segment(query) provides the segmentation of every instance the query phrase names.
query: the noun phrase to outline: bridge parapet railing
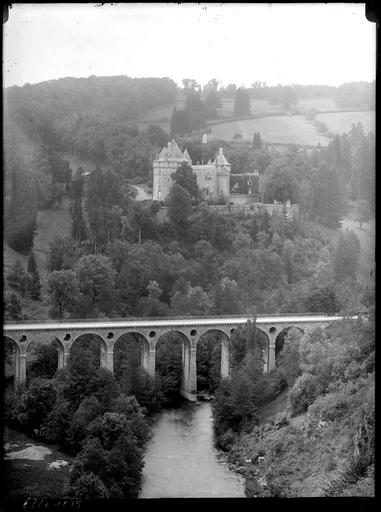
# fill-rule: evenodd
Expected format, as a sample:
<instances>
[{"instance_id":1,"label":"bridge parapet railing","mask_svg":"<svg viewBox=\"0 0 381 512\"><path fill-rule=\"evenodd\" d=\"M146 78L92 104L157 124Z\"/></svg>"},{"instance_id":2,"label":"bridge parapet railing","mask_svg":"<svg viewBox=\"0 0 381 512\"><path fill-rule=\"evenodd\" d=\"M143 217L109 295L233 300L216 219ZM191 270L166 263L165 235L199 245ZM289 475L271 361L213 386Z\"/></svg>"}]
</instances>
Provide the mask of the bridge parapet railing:
<instances>
[{"instance_id":1,"label":"bridge parapet railing","mask_svg":"<svg viewBox=\"0 0 381 512\"><path fill-rule=\"evenodd\" d=\"M155 317L114 317L110 318L106 317L98 318L86 318L76 319L72 318L60 319L24 320L6 320L3 325L16 325L43 324L50 324L54 323L63 325L67 324L83 322L93 323L116 322L138 322L145 321L149 322L179 320L191 320L197 322L197 320L204 320L209 319L213 320L224 319L230 319L234 322L234 319L253 319L254 315L250 314L244 314L240 315L209 315L193 317L195 316L177 316ZM294 317L306 317L337 316L335 315L329 315L325 313L307 312L301 313L282 313L260 314L256 315L256 319L265 318ZM367 311L354 313L356 315L360 315L367 314Z\"/></svg>"}]
</instances>

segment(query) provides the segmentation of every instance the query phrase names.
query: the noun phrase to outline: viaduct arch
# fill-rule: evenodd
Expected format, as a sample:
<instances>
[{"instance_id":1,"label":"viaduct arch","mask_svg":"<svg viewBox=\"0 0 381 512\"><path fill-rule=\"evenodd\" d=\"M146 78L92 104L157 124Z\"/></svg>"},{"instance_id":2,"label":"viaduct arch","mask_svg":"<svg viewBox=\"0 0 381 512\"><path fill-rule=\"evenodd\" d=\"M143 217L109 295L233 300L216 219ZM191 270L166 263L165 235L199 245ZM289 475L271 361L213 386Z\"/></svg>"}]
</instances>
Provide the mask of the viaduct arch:
<instances>
[{"instance_id":1,"label":"viaduct arch","mask_svg":"<svg viewBox=\"0 0 381 512\"><path fill-rule=\"evenodd\" d=\"M253 318L246 316L227 316L229 317L177 318L160 318L131 320L83 321L32 323L8 323L3 326L3 335L15 344L15 387L24 384L26 380L26 358L28 345L41 333L48 333L57 340L59 353L58 362L58 369L66 368L73 344L83 335L91 334L101 339L101 350L100 365L113 373L114 367L114 346L121 337L127 334L139 334L143 341L141 359L142 367L151 377L155 377L155 366L156 346L160 337L175 330L184 336L182 356L183 371L181 389L181 395L191 401L195 401L197 396L197 377L196 362L197 344L201 337L209 331L218 331L223 333L221 356L221 376L225 378L229 377L229 344L233 331ZM304 315L257 315L255 326L267 336L268 344L264 354L264 372L267 373L275 368L275 356L276 338L284 329L296 327L305 332L317 326L325 327L336 321L343 320L343 316L329 316L322 314L308 314Z\"/></svg>"}]
</instances>

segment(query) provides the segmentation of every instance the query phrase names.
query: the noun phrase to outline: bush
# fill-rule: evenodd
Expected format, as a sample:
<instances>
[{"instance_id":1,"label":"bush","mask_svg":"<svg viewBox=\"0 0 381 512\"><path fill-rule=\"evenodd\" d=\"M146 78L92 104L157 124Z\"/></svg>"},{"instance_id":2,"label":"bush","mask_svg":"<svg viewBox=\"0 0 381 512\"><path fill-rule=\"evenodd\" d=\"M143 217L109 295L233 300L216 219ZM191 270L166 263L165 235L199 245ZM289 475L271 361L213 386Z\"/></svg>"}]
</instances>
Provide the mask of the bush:
<instances>
[{"instance_id":1,"label":"bush","mask_svg":"<svg viewBox=\"0 0 381 512\"><path fill-rule=\"evenodd\" d=\"M91 473L85 473L80 476L72 486L71 491L73 497L80 500L84 500L105 499L110 497L110 494L106 487L100 478L90 472Z\"/></svg>"},{"instance_id":2,"label":"bush","mask_svg":"<svg viewBox=\"0 0 381 512\"><path fill-rule=\"evenodd\" d=\"M348 398L344 392L335 392L317 398L315 402L311 405L310 410L311 414L318 417L324 421L335 421L341 418L345 413L348 409L349 404L348 402Z\"/></svg>"},{"instance_id":3,"label":"bush","mask_svg":"<svg viewBox=\"0 0 381 512\"><path fill-rule=\"evenodd\" d=\"M265 387L263 397L263 403L266 403L275 399L287 386L287 381L284 374L283 370L277 367L269 373L265 378Z\"/></svg>"},{"instance_id":4,"label":"bush","mask_svg":"<svg viewBox=\"0 0 381 512\"><path fill-rule=\"evenodd\" d=\"M21 302L19 296L14 293L6 291L4 295L4 306L5 320L22 320L22 311Z\"/></svg>"},{"instance_id":5,"label":"bush","mask_svg":"<svg viewBox=\"0 0 381 512\"><path fill-rule=\"evenodd\" d=\"M292 416L296 416L305 412L308 408L322 391L321 387L318 382L317 378L313 375L306 373L297 379L296 383L289 392L288 397L291 408Z\"/></svg>"},{"instance_id":6,"label":"bush","mask_svg":"<svg viewBox=\"0 0 381 512\"><path fill-rule=\"evenodd\" d=\"M36 429L39 429L44 423L47 417L54 407L57 399L57 391L53 381L37 378L32 380L29 388L24 391L16 402L12 415L19 427L24 428L27 432L32 432Z\"/></svg>"},{"instance_id":7,"label":"bush","mask_svg":"<svg viewBox=\"0 0 381 512\"><path fill-rule=\"evenodd\" d=\"M255 476L253 475L249 475L246 479L245 492L246 496L250 498L253 497L258 497L262 495L263 493L262 488L259 484Z\"/></svg>"}]
</instances>

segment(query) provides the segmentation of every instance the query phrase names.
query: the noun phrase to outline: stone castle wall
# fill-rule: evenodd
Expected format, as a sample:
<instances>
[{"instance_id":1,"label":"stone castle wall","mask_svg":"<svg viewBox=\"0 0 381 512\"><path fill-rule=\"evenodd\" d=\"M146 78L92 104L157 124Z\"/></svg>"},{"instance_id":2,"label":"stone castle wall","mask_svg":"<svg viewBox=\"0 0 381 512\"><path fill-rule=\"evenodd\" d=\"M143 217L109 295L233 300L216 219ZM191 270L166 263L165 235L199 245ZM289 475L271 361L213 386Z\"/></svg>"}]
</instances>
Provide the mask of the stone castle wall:
<instances>
[{"instance_id":1,"label":"stone castle wall","mask_svg":"<svg viewBox=\"0 0 381 512\"><path fill-rule=\"evenodd\" d=\"M284 210L284 206L281 204L275 204L253 203L254 204L236 205L210 205L209 208L222 215L232 215L238 217L249 217L267 210L272 215L274 211L282 214ZM162 206L155 216L159 222L165 222L169 221L168 207ZM299 210L297 203L286 207L286 215L289 220L298 216Z\"/></svg>"}]
</instances>

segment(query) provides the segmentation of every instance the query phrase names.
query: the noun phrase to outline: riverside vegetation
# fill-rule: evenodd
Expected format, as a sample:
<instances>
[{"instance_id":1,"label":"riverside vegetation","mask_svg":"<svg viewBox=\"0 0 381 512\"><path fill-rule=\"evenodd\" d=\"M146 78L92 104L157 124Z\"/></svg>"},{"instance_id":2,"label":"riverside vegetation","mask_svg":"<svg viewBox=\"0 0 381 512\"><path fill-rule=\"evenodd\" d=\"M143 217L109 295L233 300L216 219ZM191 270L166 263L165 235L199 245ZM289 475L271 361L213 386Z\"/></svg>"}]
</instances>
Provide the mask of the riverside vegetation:
<instances>
[{"instance_id":1,"label":"riverside vegetation","mask_svg":"<svg viewBox=\"0 0 381 512\"><path fill-rule=\"evenodd\" d=\"M265 199L299 204L299 217L289 219L282 213L262 212L249 217L221 215L200 200L191 171L179 168L169 201L169 221L159 223L155 215L160 204L135 202L129 185L133 179L149 180L153 156L169 139L158 126L140 131L125 121L138 111L170 99L175 92L170 80L143 82L158 91L149 101L135 91L135 82L121 82L134 100L134 112L127 110L114 122L103 105L86 92L89 83L100 96L103 85L113 89L113 82L93 77L76 88L74 79L10 90L6 113L5 239L12 248L29 256L28 268L16 261L6 277L5 312L6 320L39 319L44 307L52 319L185 315L208 315L307 312L347 314L370 309L368 323L343 321L341 325L303 335L292 330L286 334L275 371L262 376L262 339L253 322L232 335L232 379L219 381L220 340L214 332L201 338L197 358L198 388L215 394L214 412L217 443L247 475L247 496L372 495L374 420L373 397L374 375L373 293L356 281L360 244L354 232L343 232L333 244L330 234L339 227L348 200L362 200L362 222L374 209L374 135L365 135L360 125L353 126L350 133L335 137L326 149L319 147L310 152L292 145L283 153L270 149L256 133L251 141L224 142L224 151L236 172L257 169L265 176ZM62 494L76 498L137 497L141 483L144 446L148 439L153 413L177 404L181 378L181 340L174 333L159 340L156 358L156 378L152 381L139 367L141 339L130 336L115 345L115 374L99 367L99 340L85 335L74 346L68 368L56 372L58 357L56 346L32 342L28 355L26 388L12 391L11 343L6 342L6 419L11 425L70 453L76 459ZM46 269L37 269L32 249L37 209L54 205L62 195L71 197L72 236L51 239ZM68 191L57 185L73 172L60 154L63 150L90 158L97 163L85 186L80 171L74 170L74 178ZM211 158L222 141L202 145L198 137L185 136L178 141L186 144L194 161ZM260 410L282 394L288 393L288 406L274 421L261 422ZM47 271L48 295L41 296L38 271ZM73 99L79 108L78 115L71 111ZM24 119L33 119L33 129Z\"/></svg>"}]
</instances>

